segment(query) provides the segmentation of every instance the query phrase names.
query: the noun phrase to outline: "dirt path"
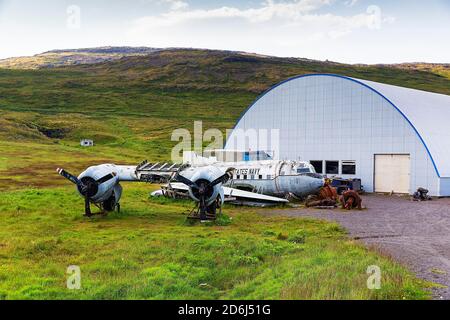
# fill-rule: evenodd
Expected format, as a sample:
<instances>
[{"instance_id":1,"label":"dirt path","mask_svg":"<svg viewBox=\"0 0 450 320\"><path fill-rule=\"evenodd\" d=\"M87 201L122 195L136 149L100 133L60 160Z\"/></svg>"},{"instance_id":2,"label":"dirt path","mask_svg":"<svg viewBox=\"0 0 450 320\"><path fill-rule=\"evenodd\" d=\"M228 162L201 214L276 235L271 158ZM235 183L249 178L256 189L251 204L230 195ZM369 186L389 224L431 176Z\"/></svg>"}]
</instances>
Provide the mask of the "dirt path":
<instances>
[{"instance_id":1,"label":"dirt path","mask_svg":"<svg viewBox=\"0 0 450 320\"><path fill-rule=\"evenodd\" d=\"M384 252L406 265L420 277L427 280L447 286L445 289L435 289L435 299L450 299L450 199L440 199L427 202L412 202L405 198L374 195L364 196L364 204L368 209L360 212L356 211L349 213L339 210L294 209L271 211L266 214L279 214L298 217L314 217L338 222L349 231L351 237L359 239L368 245L376 245Z\"/></svg>"}]
</instances>

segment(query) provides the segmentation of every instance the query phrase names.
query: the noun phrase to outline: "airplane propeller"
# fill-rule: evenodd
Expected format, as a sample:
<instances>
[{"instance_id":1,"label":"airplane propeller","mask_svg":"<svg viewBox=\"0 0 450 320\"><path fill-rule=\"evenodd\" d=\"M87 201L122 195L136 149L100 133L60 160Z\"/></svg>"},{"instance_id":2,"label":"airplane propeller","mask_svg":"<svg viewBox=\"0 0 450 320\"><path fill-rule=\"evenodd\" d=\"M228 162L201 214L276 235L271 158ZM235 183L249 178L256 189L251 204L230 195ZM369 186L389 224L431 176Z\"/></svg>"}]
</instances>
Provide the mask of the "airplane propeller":
<instances>
[{"instance_id":1,"label":"airplane propeller","mask_svg":"<svg viewBox=\"0 0 450 320\"><path fill-rule=\"evenodd\" d=\"M178 182L183 183L192 189L199 201L200 216L202 220L205 220L207 211L208 211L207 202L208 198L213 194L215 186L221 183L224 184L231 178L234 169L229 169L225 174L210 182L210 181L204 179L200 179L194 182L183 176L179 172L175 175L174 180Z\"/></svg>"},{"instance_id":2,"label":"airplane propeller","mask_svg":"<svg viewBox=\"0 0 450 320\"><path fill-rule=\"evenodd\" d=\"M231 177L230 173L232 170L230 169L223 175L211 182L209 182L205 184L205 180L200 180L196 182L194 182L181 175L178 173L175 175L174 180L178 182L186 184L187 186L198 190L202 190L204 191L217 185L221 183L223 184L227 182Z\"/></svg>"},{"instance_id":3,"label":"airplane propeller","mask_svg":"<svg viewBox=\"0 0 450 320\"><path fill-rule=\"evenodd\" d=\"M76 177L63 169L58 168L57 170L58 174L67 179L76 185L81 195L84 196L85 202L85 214L88 218L92 216L90 205L92 198L98 193L99 185L111 179L113 176L111 173L97 180L92 179L94 178L86 177L82 178L81 180Z\"/></svg>"}]
</instances>

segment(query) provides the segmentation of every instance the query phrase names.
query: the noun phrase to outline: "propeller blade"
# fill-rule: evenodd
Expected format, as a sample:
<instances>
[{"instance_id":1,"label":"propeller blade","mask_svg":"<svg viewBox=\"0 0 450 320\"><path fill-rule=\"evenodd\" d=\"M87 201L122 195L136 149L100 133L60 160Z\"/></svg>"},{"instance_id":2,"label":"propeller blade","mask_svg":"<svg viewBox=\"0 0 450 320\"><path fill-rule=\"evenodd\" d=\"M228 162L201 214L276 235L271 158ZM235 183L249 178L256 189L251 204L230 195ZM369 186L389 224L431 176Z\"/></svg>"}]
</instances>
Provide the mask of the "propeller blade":
<instances>
[{"instance_id":1,"label":"propeller blade","mask_svg":"<svg viewBox=\"0 0 450 320\"><path fill-rule=\"evenodd\" d=\"M109 174L101 178L96 181L99 184L101 184L106 182L114 178L115 176L115 175L111 173L112 174Z\"/></svg>"},{"instance_id":2,"label":"propeller blade","mask_svg":"<svg viewBox=\"0 0 450 320\"><path fill-rule=\"evenodd\" d=\"M197 188L198 190L198 186L193 182L181 175L177 173L175 177L174 176L174 180L178 182L183 183L189 187L193 188Z\"/></svg>"},{"instance_id":3,"label":"propeller blade","mask_svg":"<svg viewBox=\"0 0 450 320\"><path fill-rule=\"evenodd\" d=\"M234 169L232 170L227 170L227 171L224 175L218 178L213 181L207 186L212 187L213 187L220 183L225 184L231 178L232 174L232 172Z\"/></svg>"},{"instance_id":4,"label":"propeller blade","mask_svg":"<svg viewBox=\"0 0 450 320\"><path fill-rule=\"evenodd\" d=\"M85 199L85 214L87 217L91 217L92 215L92 213L90 207L90 200L86 192Z\"/></svg>"},{"instance_id":5,"label":"propeller blade","mask_svg":"<svg viewBox=\"0 0 450 320\"><path fill-rule=\"evenodd\" d=\"M84 196L85 204L85 214L88 218L92 216L92 214L90 206L90 196L89 198L90 189L92 186L92 182L87 182L89 183L85 184L76 177L63 169L58 168L57 170L58 174L67 179L73 183L76 184L79 189ZM99 180L103 180L107 181L110 179L109 175Z\"/></svg>"},{"instance_id":6,"label":"propeller blade","mask_svg":"<svg viewBox=\"0 0 450 320\"><path fill-rule=\"evenodd\" d=\"M76 177L63 169L58 168L56 171L58 172L58 174L67 179L78 186L83 186L82 182Z\"/></svg>"}]
</instances>

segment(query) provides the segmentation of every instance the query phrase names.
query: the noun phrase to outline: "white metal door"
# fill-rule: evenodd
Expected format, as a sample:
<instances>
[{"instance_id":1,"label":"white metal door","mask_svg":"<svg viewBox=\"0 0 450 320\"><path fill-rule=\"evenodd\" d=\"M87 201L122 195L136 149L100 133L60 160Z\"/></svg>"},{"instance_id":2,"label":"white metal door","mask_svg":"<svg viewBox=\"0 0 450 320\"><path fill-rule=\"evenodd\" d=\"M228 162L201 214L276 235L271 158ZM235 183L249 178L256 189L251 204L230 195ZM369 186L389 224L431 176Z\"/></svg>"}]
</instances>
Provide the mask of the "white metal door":
<instances>
[{"instance_id":1,"label":"white metal door","mask_svg":"<svg viewBox=\"0 0 450 320\"><path fill-rule=\"evenodd\" d=\"M390 192L405 194L410 194L410 155L402 155L390 154L388 155L375 155L375 192L386 193L392 193Z\"/></svg>"}]
</instances>

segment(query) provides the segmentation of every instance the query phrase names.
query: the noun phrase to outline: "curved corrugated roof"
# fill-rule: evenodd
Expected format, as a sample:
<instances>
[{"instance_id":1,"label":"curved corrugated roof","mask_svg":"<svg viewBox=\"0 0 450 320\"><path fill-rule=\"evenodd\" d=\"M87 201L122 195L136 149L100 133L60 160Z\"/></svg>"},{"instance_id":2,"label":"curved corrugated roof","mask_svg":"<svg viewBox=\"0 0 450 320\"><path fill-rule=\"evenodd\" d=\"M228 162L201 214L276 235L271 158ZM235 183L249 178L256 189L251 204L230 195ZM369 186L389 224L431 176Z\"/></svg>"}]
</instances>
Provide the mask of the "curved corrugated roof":
<instances>
[{"instance_id":1,"label":"curved corrugated roof","mask_svg":"<svg viewBox=\"0 0 450 320\"><path fill-rule=\"evenodd\" d=\"M353 79L367 86L381 95L391 103L406 119L412 126L424 144L433 162L439 177L450 177L450 96L390 85L365 80Z\"/></svg>"},{"instance_id":2,"label":"curved corrugated roof","mask_svg":"<svg viewBox=\"0 0 450 320\"><path fill-rule=\"evenodd\" d=\"M241 118L266 94L284 83L300 78L315 76L324 76L337 77L358 83L377 93L389 102L411 125L424 145L434 165L436 172L439 177L450 177L450 96L390 85L338 75L332 74L309 74L292 78L282 82L267 91L256 100L247 110Z\"/></svg>"}]
</instances>

